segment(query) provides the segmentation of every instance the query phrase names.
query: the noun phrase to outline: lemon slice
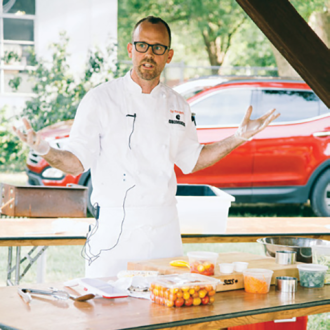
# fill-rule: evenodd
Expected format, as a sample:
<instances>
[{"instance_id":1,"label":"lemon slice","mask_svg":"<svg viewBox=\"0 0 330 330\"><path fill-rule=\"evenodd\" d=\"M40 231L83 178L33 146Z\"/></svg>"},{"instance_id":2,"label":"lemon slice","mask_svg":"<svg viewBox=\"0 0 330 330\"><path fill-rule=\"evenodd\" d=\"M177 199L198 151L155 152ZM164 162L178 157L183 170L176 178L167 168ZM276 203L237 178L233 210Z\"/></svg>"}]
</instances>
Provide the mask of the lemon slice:
<instances>
[{"instance_id":1,"label":"lemon slice","mask_svg":"<svg viewBox=\"0 0 330 330\"><path fill-rule=\"evenodd\" d=\"M171 266L178 267L186 267L190 268L189 263L187 261L181 260L173 260L175 261L171 261L170 264Z\"/></svg>"}]
</instances>

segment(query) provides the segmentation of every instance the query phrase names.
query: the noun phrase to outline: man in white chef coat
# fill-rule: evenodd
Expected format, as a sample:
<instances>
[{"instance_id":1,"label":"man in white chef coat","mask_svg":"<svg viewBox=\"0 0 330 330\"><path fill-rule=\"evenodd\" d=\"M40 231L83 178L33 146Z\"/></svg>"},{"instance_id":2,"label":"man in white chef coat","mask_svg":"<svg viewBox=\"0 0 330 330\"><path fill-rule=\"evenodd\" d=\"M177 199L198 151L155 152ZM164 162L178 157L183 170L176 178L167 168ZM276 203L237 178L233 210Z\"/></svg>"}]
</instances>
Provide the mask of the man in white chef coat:
<instances>
[{"instance_id":1,"label":"man in white chef coat","mask_svg":"<svg viewBox=\"0 0 330 330\"><path fill-rule=\"evenodd\" d=\"M80 103L71 131L69 141L63 150L54 149L35 132L27 120L23 119L27 134L14 128L19 137L38 153L52 166L72 175L77 175L90 169L93 185L92 203L100 206L99 218L88 235L84 253L86 260L86 277L103 277L116 275L118 271L126 269L128 261L182 256L182 246L175 198L176 190L175 164L185 173L190 173L212 165L267 126L278 115L272 110L257 120L249 120L253 108L249 108L236 134L224 140L208 145L199 144L195 128L188 103L177 93L160 82L160 76L166 64L171 62L174 52L171 48L171 32L166 22L159 18L149 16L136 23L132 36L132 42L127 45L128 53L133 63L133 68L124 77L102 84L88 92Z\"/></svg>"}]
</instances>

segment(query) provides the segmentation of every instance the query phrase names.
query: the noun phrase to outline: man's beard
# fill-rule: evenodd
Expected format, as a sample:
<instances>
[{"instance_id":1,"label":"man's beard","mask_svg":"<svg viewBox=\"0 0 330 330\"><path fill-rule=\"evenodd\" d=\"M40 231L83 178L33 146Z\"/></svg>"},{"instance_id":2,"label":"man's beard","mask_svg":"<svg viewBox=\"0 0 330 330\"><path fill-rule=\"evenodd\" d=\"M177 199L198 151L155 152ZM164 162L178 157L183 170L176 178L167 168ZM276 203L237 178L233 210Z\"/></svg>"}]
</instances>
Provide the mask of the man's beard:
<instances>
[{"instance_id":1,"label":"man's beard","mask_svg":"<svg viewBox=\"0 0 330 330\"><path fill-rule=\"evenodd\" d=\"M160 74L158 70L157 69L157 65L154 61L148 60L150 61L142 61L144 62L140 64L137 69L137 73L140 78L144 80L152 80L156 78ZM143 64L148 63L149 63L153 65L153 70L143 70Z\"/></svg>"}]
</instances>

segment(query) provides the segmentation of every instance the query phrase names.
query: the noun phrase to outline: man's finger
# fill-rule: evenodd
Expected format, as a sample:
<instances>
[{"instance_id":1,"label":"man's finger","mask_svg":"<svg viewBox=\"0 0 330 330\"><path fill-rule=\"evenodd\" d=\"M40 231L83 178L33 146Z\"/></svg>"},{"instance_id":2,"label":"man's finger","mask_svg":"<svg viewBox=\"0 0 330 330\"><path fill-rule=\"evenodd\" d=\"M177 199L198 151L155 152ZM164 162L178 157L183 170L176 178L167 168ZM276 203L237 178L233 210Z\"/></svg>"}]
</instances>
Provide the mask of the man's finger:
<instances>
[{"instance_id":1,"label":"man's finger","mask_svg":"<svg viewBox=\"0 0 330 330\"><path fill-rule=\"evenodd\" d=\"M33 130L32 129L31 127L28 131L27 129L27 143L32 146L34 142L34 134L35 134Z\"/></svg>"},{"instance_id":2,"label":"man's finger","mask_svg":"<svg viewBox=\"0 0 330 330\"><path fill-rule=\"evenodd\" d=\"M22 121L27 131L31 129L32 129L32 127L29 121L26 117L22 117Z\"/></svg>"},{"instance_id":3,"label":"man's finger","mask_svg":"<svg viewBox=\"0 0 330 330\"><path fill-rule=\"evenodd\" d=\"M250 105L247 110L242 121L243 126L245 123L246 125L246 121L247 123L250 119L252 112L253 109L251 105Z\"/></svg>"},{"instance_id":4,"label":"man's finger","mask_svg":"<svg viewBox=\"0 0 330 330\"><path fill-rule=\"evenodd\" d=\"M270 110L265 114L259 118L257 119L261 120L265 120L273 114L276 110L275 108L271 110Z\"/></svg>"},{"instance_id":5,"label":"man's finger","mask_svg":"<svg viewBox=\"0 0 330 330\"><path fill-rule=\"evenodd\" d=\"M26 142L26 135L24 134L19 130L15 127L13 127L14 133L24 142Z\"/></svg>"}]
</instances>

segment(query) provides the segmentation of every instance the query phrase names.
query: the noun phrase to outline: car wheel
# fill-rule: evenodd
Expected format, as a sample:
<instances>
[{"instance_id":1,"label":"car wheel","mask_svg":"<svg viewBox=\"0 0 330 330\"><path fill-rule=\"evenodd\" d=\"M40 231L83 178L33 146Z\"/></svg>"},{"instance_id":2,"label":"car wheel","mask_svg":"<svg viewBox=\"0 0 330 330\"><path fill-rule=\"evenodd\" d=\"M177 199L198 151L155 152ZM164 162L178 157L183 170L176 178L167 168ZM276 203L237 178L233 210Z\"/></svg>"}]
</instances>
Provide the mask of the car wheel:
<instances>
[{"instance_id":1,"label":"car wheel","mask_svg":"<svg viewBox=\"0 0 330 330\"><path fill-rule=\"evenodd\" d=\"M330 169L328 169L318 178L314 186L311 197L311 202L312 208L314 212L317 216L325 217L329 217L330 215Z\"/></svg>"},{"instance_id":2,"label":"car wheel","mask_svg":"<svg viewBox=\"0 0 330 330\"><path fill-rule=\"evenodd\" d=\"M91 196L93 189L91 177L90 175L87 181L87 185L86 185L88 189L88 196L87 205L87 209L90 215L94 216L94 210L93 206L91 202Z\"/></svg>"}]
</instances>

